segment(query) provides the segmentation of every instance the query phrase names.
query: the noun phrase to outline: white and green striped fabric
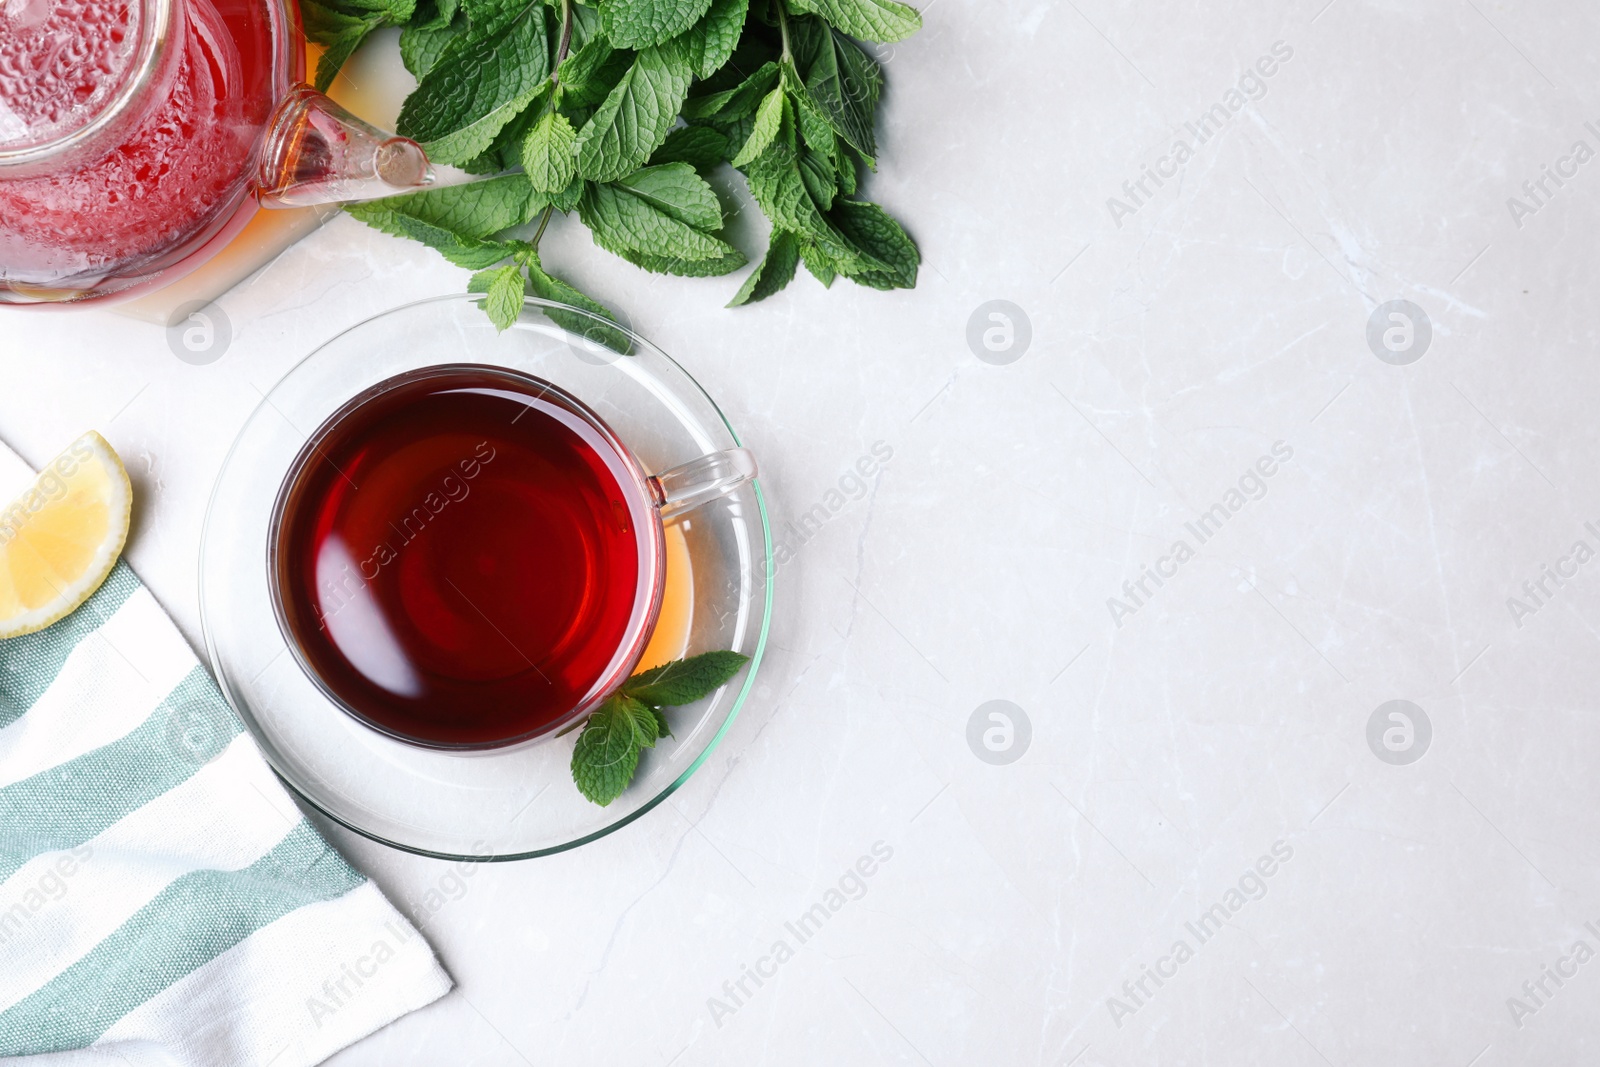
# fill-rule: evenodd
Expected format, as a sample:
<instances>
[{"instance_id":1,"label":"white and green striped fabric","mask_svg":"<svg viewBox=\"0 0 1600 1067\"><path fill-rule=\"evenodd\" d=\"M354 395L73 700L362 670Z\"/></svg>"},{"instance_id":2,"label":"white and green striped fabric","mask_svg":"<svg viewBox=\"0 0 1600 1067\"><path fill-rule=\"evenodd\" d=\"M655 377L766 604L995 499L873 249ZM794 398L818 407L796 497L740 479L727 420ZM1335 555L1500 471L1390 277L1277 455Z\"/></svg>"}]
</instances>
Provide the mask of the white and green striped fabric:
<instances>
[{"instance_id":1,"label":"white and green striped fabric","mask_svg":"<svg viewBox=\"0 0 1600 1067\"><path fill-rule=\"evenodd\" d=\"M448 991L451 984L425 942L372 885L328 846L288 797L169 618L128 568L120 563L106 584L77 613L39 634L0 642L0 1063L45 1067L109 1064L173 1067L307 1067ZM11 499L31 474L0 444L0 500Z\"/></svg>"}]
</instances>

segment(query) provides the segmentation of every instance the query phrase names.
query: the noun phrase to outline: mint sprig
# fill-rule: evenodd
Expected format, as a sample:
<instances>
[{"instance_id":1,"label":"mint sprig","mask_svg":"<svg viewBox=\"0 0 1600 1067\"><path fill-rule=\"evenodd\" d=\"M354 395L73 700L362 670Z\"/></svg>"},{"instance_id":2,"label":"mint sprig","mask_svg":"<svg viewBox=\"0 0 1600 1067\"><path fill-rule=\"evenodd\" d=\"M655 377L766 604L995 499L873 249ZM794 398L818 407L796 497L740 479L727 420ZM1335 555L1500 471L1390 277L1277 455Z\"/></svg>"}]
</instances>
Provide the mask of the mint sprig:
<instances>
[{"instance_id":1,"label":"mint sprig","mask_svg":"<svg viewBox=\"0 0 1600 1067\"><path fill-rule=\"evenodd\" d=\"M792 9L820 15L844 32L856 37L877 42L892 43L905 39L921 27L921 16L912 8L895 0L787 0Z\"/></svg>"},{"instance_id":2,"label":"mint sprig","mask_svg":"<svg viewBox=\"0 0 1600 1067\"><path fill-rule=\"evenodd\" d=\"M826 286L840 275L873 289L914 288L921 255L902 227L883 209L858 197L862 177L877 165L876 113L884 82L882 68L860 41L898 42L921 26L920 14L898 0L300 0L308 35L328 48L316 74L319 87L331 83L341 65L379 26L400 26L401 58L420 82L402 106L398 131L422 142L433 158L494 180L400 196L351 208L351 214L388 233L423 242L475 274L470 285L497 326L507 328L520 312L520 293L531 292L613 317L606 308L545 269L538 246L554 216L576 213L598 246L652 272L698 277L727 275L747 265L747 256L725 239L720 198L710 181L727 165L743 174L760 209L773 224L767 254L739 287L729 306L756 302L784 289L802 264Z\"/></svg>"},{"instance_id":3,"label":"mint sprig","mask_svg":"<svg viewBox=\"0 0 1600 1067\"><path fill-rule=\"evenodd\" d=\"M719 651L672 662L633 676L595 710L585 722L574 749L571 765L574 781L585 798L605 807L623 793L635 776L643 749L653 748L659 739L672 736L662 708L690 704L709 696L738 673L748 661L748 657L731 651Z\"/></svg>"}]
</instances>

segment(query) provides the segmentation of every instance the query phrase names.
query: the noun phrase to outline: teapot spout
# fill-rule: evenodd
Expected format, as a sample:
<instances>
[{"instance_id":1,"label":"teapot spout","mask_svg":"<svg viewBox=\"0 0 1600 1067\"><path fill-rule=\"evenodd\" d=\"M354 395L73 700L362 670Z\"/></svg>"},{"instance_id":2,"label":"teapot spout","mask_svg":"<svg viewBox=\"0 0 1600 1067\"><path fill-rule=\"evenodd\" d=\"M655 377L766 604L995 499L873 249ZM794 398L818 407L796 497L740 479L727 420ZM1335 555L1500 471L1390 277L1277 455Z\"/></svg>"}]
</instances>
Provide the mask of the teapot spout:
<instances>
[{"instance_id":1,"label":"teapot spout","mask_svg":"<svg viewBox=\"0 0 1600 1067\"><path fill-rule=\"evenodd\" d=\"M292 90L278 108L268 128L257 178L259 200L264 207L285 208L376 199L431 185L435 176L423 150L415 141L382 131L359 119L321 93L303 85Z\"/></svg>"}]
</instances>

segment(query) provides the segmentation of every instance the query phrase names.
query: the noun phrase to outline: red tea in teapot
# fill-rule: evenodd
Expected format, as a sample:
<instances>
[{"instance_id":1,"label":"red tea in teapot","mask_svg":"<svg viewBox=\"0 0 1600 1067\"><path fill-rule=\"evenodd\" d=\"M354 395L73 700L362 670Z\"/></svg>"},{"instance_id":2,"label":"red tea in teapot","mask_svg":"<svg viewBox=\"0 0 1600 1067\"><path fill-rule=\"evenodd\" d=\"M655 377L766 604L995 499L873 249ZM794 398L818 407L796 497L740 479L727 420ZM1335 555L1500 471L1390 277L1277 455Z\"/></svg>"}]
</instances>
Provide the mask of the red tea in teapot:
<instances>
[{"instance_id":1,"label":"red tea in teapot","mask_svg":"<svg viewBox=\"0 0 1600 1067\"><path fill-rule=\"evenodd\" d=\"M182 261L208 242L228 240L254 211L242 175L254 165L262 128L290 78L298 79L303 63L280 75L273 41L286 39L286 11L271 0L0 0L0 153L60 142L109 113L116 117L87 144L47 167L0 167L0 303L62 298L62 291L104 289L119 276L152 276ZM170 20L166 40L152 48L150 34L162 19Z\"/></svg>"}]
</instances>

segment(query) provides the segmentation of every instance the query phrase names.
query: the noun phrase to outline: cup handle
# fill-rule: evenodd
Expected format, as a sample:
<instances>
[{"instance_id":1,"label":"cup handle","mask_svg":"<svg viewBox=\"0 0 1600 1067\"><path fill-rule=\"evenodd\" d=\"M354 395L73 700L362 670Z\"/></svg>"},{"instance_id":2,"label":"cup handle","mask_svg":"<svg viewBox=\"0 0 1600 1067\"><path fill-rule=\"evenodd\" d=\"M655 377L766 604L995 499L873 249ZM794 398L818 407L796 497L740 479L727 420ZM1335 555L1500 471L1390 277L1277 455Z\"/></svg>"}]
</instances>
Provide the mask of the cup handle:
<instances>
[{"instance_id":1,"label":"cup handle","mask_svg":"<svg viewBox=\"0 0 1600 1067\"><path fill-rule=\"evenodd\" d=\"M663 521L731 493L758 476L758 467L754 454L741 447L708 454L647 478L656 504Z\"/></svg>"}]
</instances>

